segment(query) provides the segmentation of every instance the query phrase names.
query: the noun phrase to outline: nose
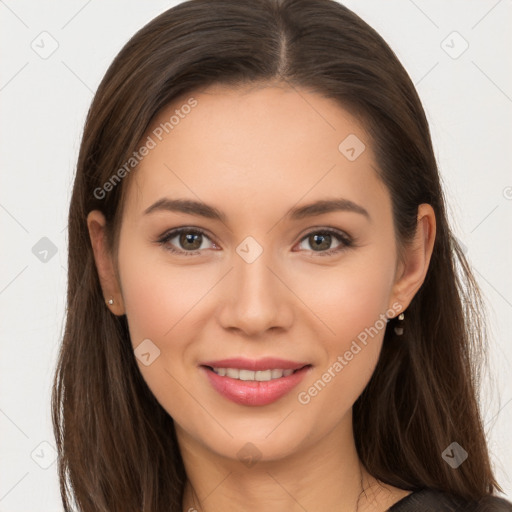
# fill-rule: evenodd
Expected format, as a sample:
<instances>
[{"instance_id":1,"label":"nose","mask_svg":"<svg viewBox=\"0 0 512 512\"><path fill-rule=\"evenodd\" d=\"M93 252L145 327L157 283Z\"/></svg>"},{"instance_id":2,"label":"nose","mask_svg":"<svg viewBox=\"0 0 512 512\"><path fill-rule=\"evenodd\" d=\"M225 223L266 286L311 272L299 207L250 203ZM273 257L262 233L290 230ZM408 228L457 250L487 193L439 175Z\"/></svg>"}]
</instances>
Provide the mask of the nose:
<instances>
[{"instance_id":1,"label":"nose","mask_svg":"<svg viewBox=\"0 0 512 512\"><path fill-rule=\"evenodd\" d=\"M293 294L286 282L286 277L276 264L272 264L266 256L268 251L263 251L259 258L250 263L235 255L234 262L234 267L227 276L223 288L220 308L218 310L218 319L223 328L227 330L237 331L251 337L258 337L271 329L276 330L286 330L291 327L293 320Z\"/></svg>"}]
</instances>

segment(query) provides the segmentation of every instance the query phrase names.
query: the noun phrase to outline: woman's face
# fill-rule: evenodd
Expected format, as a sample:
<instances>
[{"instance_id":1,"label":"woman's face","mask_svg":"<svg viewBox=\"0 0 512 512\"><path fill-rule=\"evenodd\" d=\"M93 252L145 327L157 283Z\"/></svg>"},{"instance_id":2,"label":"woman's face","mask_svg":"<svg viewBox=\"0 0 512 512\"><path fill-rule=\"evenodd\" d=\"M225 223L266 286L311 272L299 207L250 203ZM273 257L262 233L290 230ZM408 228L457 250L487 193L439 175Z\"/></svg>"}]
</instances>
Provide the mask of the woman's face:
<instances>
[{"instance_id":1,"label":"woman's face","mask_svg":"<svg viewBox=\"0 0 512 512\"><path fill-rule=\"evenodd\" d=\"M173 417L180 440L234 460L252 449L264 460L275 460L313 445L335 429L346 429L351 423L351 408L374 372L384 335L385 316L395 317L401 309L394 294L398 265L389 192L377 177L369 139L361 124L334 101L303 90L273 87L236 90L217 86L183 97L161 112L141 143L149 147L130 180L120 235L118 259L122 301L140 371L160 404ZM205 364L239 357L246 361L218 363L217 367L252 368L263 373L229 372L234 378L214 374ZM283 370L283 362L260 362L264 357L287 360L291 369L308 366L288 377L268 369ZM202 208L172 209L171 201L198 201ZM309 206L321 201L337 201L339 208L322 209ZM186 228L182 234L170 232L179 228ZM279 377L265 383L254 380Z\"/></svg>"}]
</instances>

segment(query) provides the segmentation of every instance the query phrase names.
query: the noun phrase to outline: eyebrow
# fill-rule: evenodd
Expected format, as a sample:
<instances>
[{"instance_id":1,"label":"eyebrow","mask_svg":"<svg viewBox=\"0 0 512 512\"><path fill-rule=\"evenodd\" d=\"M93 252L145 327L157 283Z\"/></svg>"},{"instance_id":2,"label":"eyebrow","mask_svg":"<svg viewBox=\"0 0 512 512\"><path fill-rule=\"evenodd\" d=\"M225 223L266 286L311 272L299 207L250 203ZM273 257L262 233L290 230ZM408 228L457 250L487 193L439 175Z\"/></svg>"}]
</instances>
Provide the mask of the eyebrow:
<instances>
[{"instance_id":1,"label":"eyebrow","mask_svg":"<svg viewBox=\"0 0 512 512\"><path fill-rule=\"evenodd\" d=\"M216 208L205 203L189 199L179 199L161 198L144 211L144 215L157 211L166 211L179 212L203 217L220 221L226 224L227 220L226 215ZM361 214L371 221L371 217L366 209L350 200L342 198L320 200L298 207L294 207L287 212L286 217L292 220L299 220L307 217L320 215L337 211L346 211Z\"/></svg>"}]
</instances>

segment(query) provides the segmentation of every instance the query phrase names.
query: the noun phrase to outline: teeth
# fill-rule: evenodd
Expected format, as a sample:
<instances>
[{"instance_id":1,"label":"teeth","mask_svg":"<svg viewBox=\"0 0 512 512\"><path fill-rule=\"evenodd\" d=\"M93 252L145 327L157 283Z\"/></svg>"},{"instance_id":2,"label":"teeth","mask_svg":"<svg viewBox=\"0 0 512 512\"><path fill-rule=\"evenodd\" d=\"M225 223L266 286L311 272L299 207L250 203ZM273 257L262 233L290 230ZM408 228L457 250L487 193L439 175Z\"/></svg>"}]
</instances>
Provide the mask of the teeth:
<instances>
[{"instance_id":1,"label":"teeth","mask_svg":"<svg viewBox=\"0 0 512 512\"><path fill-rule=\"evenodd\" d=\"M236 378L238 379L239 377L239 370L229 368L227 369L226 370L226 375L227 377Z\"/></svg>"},{"instance_id":2,"label":"teeth","mask_svg":"<svg viewBox=\"0 0 512 512\"><path fill-rule=\"evenodd\" d=\"M256 372L248 370L239 370L239 379L245 381L251 380L255 380L255 376ZM234 370L234 372L238 372L238 370ZM236 379L236 376L231 377Z\"/></svg>"},{"instance_id":3,"label":"teeth","mask_svg":"<svg viewBox=\"0 0 512 512\"><path fill-rule=\"evenodd\" d=\"M222 368L214 367L213 371L219 375L228 377L244 381L258 381L262 382L289 376L295 371L291 369L281 370L283 369L270 369L263 371L253 371L244 369Z\"/></svg>"}]
</instances>

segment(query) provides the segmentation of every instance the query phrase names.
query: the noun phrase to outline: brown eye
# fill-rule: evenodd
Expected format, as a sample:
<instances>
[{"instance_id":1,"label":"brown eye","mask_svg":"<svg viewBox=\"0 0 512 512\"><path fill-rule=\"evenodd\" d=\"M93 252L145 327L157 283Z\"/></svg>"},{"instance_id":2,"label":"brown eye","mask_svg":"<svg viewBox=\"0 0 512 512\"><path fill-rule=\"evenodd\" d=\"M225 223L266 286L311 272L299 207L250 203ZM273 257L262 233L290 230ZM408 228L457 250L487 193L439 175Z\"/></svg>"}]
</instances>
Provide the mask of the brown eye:
<instances>
[{"instance_id":1,"label":"brown eye","mask_svg":"<svg viewBox=\"0 0 512 512\"><path fill-rule=\"evenodd\" d=\"M322 250L329 249L331 245L332 240L331 235L327 234L313 234L308 236L308 241L311 247L315 250Z\"/></svg>"},{"instance_id":2,"label":"brown eye","mask_svg":"<svg viewBox=\"0 0 512 512\"><path fill-rule=\"evenodd\" d=\"M182 232L179 236L179 241L181 246L185 249L192 250L196 250L201 247L202 239L202 235L198 233Z\"/></svg>"},{"instance_id":3,"label":"brown eye","mask_svg":"<svg viewBox=\"0 0 512 512\"><path fill-rule=\"evenodd\" d=\"M214 244L210 240L208 236L201 230L188 228L180 228L169 232L159 239L158 243L162 245L167 250L173 253L184 255L195 255L199 253L204 249L213 248ZM206 240L210 241L210 246L204 246L203 244Z\"/></svg>"},{"instance_id":4,"label":"brown eye","mask_svg":"<svg viewBox=\"0 0 512 512\"><path fill-rule=\"evenodd\" d=\"M321 231L315 231L308 234L301 240L301 244L305 243L310 247L301 247L305 249L317 254L314 255L331 255L339 252L353 245L352 239L346 235L333 230L323 230ZM337 245L331 247L333 241L338 241Z\"/></svg>"}]
</instances>

